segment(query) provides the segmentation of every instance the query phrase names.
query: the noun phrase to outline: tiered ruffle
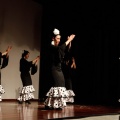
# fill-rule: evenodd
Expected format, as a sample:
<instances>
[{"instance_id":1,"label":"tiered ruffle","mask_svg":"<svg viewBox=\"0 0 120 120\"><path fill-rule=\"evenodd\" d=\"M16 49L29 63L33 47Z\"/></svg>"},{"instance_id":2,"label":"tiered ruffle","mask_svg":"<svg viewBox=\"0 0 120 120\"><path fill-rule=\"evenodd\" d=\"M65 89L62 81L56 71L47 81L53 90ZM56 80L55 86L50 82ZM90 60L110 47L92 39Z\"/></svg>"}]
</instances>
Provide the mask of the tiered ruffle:
<instances>
[{"instance_id":1,"label":"tiered ruffle","mask_svg":"<svg viewBox=\"0 0 120 120\"><path fill-rule=\"evenodd\" d=\"M66 106L66 98L70 97L69 96L69 95L65 87L52 87L48 92L46 95L48 98L46 99L44 104L47 106L49 106L51 108L62 108Z\"/></svg>"},{"instance_id":2,"label":"tiered ruffle","mask_svg":"<svg viewBox=\"0 0 120 120\"><path fill-rule=\"evenodd\" d=\"M5 92L5 91L2 86L1 84L0 87L0 101L2 101L2 94L6 93Z\"/></svg>"},{"instance_id":3,"label":"tiered ruffle","mask_svg":"<svg viewBox=\"0 0 120 120\"><path fill-rule=\"evenodd\" d=\"M20 92L20 94L18 98L19 101L26 101L27 100L34 99L34 94L33 93L35 90L33 86L34 85L29 85L31 86L24 86Z\"/></svg>"},{"instance_id":4,"label":"tiered ruffle","mask_svg":"<svg viewBox=\"0 0 120 120\"><path fill-rule=\"evenodd\" d=\"M75 94L73 91L74 90L67 90L68 94L69 97L66 98L66 102L73 103L74 102L74 98Z\"/></svg>"}]
</instances>

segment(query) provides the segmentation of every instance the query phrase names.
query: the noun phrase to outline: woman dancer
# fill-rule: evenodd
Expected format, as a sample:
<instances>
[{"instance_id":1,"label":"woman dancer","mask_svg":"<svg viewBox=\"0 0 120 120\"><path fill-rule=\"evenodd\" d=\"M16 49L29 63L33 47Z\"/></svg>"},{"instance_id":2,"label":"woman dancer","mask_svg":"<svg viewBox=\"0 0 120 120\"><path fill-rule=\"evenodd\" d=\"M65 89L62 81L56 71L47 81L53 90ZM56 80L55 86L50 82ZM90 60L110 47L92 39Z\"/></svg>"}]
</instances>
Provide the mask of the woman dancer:
<instances>
[{"instance_id":1,"label":"woman dancer","mask_svg":"<svg viewBox=\"0 0 120 120\"><path fill-rule=\"evenodd\" d=\"M45 109L61 109L65 107L66 105L66 99L68 96L69 98L68 93L65 87L65 82L63 73L61 68L61 64L64 56L64 52L67 45L73 40L75 36L74 34L70 35L66 42L63 44L59 46L60 41L61 37L60 32L58 29L54 29L53 34L52 40L50 48L51 62L51 71L54 82L53 87L51 87L47 94L46 93L47 98L44 103L45 105Z\"/></svg>"},{"instance_id":2,"label":"woman dancer","mask_svg":"<svg viewBox=\"0 0 120 120\"><path fill-rule=\"evenodd\" d=\"M64 59L62 66L63 72L65 79L65 86L68 92L69 96L67 99L68 104L69 103L73 103L74 102L74 98L75 94L73 91L72 86L72 78L71 80L72 75L71 77L73 71L72 70L76 69L76 66L75 59L72 55L71 57L70 51L67 51L65 56Z\"/></svg>"},{"instance_id":3,"label":"woman dancer","mask_svg":"<svg viewBox=\"0 0 120 120\"><path fill-rule=\"evenodd\" d=\"M25 50L24 51L22 54L22 58L20 60L20 72L21 72L20 76L22 81L23 87L21 91L20 90L20 94L18 98L19 103L22 104L23 102L24 101L29 104L31 104L30 100L34 98L34 94L33 93L35 90L32 84L32 80L31 78L30 71L31 69L31 73L32 75L36 73L37 71L37 64L40 57L38 55L33 61L29 61L27 60L29 57L29 53L30 55L29 51Z\"/></svg>"},{"instance_id":4,"label":"woman dancer","mask_svg":"<svg viewBox=\"0 0 120 120\"><path fill-rule=\"evenodd\" d=\"M2 53L0 51L0 101L2 101L2 94L6 93L5 92L5 91L2 86L1 83L1 69L5 68L8 64L9 58L9 54L8 54L10 51L12 47L10 46L9 45L6 51Z\"/></svg>"}]
</instances>

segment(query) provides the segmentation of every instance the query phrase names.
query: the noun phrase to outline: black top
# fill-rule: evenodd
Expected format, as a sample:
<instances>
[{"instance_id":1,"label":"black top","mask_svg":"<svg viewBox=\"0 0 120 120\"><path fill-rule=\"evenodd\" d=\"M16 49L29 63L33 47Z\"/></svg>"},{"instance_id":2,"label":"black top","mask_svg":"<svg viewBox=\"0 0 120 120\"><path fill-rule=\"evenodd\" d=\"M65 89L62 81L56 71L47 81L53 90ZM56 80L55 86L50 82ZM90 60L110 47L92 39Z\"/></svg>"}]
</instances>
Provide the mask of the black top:
<instances>
[{"instance_id":1,"label":"black top","mask_svg":"<svg viewBox=\"0 0 120 120\"><path fill-rule=\"evenodd\" d=\"M0 51L0 86L1 84L1 69L4 68L8 65L9 56L6 57L6 55L3 55L3 57L1 52ZM2 58L4 60L1 61ZM1 64L1 62L2 62L2 63Z\"/></svg>"},{"instance_id":2,"label":"black top","mask_svg":"<svg viewBox=\"0 0 120 120\"><path fill-rule=\"evenodd\" d=\"M51 45L50 50L51 54L50 52L51 60L51 65L53 66L57 66L55 67L60 66L61 66L61 63L64 57L64 53L66 46L65 42L64 44L60 45L62 46L57 46Z\"/></svg>"},{"instance_id":3,"label":"black top","mask_svg":"<svg viewBox=\"0 0 120 120\"><path fill-rule=\"evenodd\" d=\"M0 61L1 69L6 67L8 65L9 55L7 58L6 55L3 55L3 57L1 51L0 53ZM3 60L4 61L1 61L1 57ZM2 63L1 64L1 62L2 62Z\"/></svg>"},{"instance_id":4,"label":"black top","mask_svg":"<svg viewBox=\"0 0 120 120\"><path fill-rule=\"evenodd\" d=\"M22 58L20 60L20 72L23 73L28 73L29 72L31 67L32 67L32 61L27 61L26 59Z\"/></svg>"}]
</instances>

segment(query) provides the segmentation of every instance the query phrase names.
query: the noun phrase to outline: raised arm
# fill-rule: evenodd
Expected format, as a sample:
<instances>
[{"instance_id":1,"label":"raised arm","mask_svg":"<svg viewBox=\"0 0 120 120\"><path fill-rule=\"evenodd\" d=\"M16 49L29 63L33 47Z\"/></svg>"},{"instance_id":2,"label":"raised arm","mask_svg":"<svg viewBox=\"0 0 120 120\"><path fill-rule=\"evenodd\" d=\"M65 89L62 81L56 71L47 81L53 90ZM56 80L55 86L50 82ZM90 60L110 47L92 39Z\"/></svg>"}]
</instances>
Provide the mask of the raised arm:
<instances>
[{"instance_id":1,"label":"raised arm","mask_svg":"<svg viewBox=\"0 0 120 120\"><path fill-rule=\"evenodd\" d=\"M10 52L10 51L12 48L12 46L8 46L7 50L1 54L3 55L1 56L6 55Z\"/></svg>"},{"instance_id":2,"label":"raised arm","mask_svg":"<svg viewBox=\"0 0 120 120\"><path fill-rule=\"evenodd\" d=\"M66 46L74 39L75 35L73 34L69 36L66 42L65 41Z\"/></svg>"}]
</instances>

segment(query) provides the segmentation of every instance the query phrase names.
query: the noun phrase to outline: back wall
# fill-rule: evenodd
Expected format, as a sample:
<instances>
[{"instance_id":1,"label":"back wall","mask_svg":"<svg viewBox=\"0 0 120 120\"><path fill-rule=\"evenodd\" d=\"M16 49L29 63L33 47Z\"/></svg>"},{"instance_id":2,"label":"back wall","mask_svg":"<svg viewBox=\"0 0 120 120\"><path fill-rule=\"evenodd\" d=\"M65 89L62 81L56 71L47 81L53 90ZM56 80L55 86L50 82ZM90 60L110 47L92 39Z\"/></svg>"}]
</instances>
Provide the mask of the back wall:
<instances>
[{"instance_id":1,"label":"back wall","mask_svg":"<svg viewBox=\"0 0 120 120\"><path fill-rule=\"evenodd\" d=\"M33 60L36 56L40 55L40 51L41 31L41 23L42 11L42 7L41 5L36 3L31 0L0 0L0 51L3 53L10 44L13 47L9 55L9 63L7 67L3 69L2 68L1 75L2 73L1 81L2 85L5 90L6 93L2 95L3 99L17 99L17 98L19 94L19 89L23 88L22 87L22 83L20 77L19 66L19 62L23 50L27 50L30 51L30 56L29 60ZM39 72L40 65L39 63L38 72L33 76L32 77L34 87L36 91L35 90L34 96L35 94L35 99L38 99L39 82L40 70Z\"/></svg>"}]
</instances>

